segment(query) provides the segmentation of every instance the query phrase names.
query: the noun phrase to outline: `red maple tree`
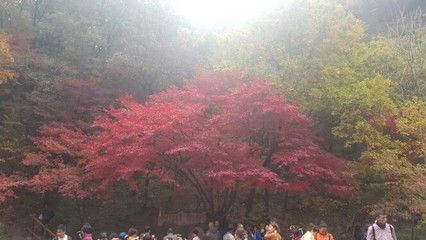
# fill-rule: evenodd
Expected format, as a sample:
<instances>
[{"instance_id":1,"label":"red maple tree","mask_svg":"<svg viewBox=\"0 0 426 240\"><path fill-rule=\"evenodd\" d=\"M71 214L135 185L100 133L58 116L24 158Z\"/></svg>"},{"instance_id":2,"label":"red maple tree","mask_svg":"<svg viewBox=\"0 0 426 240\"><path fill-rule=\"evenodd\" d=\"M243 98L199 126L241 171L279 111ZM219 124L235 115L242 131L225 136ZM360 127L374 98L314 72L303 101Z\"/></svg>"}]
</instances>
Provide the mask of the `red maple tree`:
<instances>
[{"instance_id":1,"label":"red maple tree","mask_svg":"<svg viewBox=\"0 0 426 240\"><path fill-rule=\"evenodd\" d=\"M322 151L320 147L321 140L314 135L310 128L310 121L305 115L301 114L296 106L286 101L284 97L264 81L253 79L246 79L238 73L223 74L211 72L203 72L194 79L187 81L182 88L173 87L165 91L151 96L145 104L141 104L129 97L121 98L122 107L109 109L107 117L98 118L95 125L102 130L88 141L83 148L86 156L90 156L91 160L87 167L104 187L117 180L125 180L134 185L137 174L148 174L157 176L162 181L180 185L187 184L192 186L206 205L210 214L220 217L227 214L237 195L249 188L259 187L296 193L319 190L338 195L347 194L351 189L344 174L346 162L329 153Z\"/></svg>"},{"instance_id":2,"label":"red maple tree","mask_svg":"<svg viewBox=\"0 0 426 240\"><path fill-rule=\"evenodd\" d=\"M211 216L220 217L226 216L238 195L256 188L263 188L273 191L284 191L295 193L319 191L337 195L347 195L352 189L345 172L346 166L345 161L321 149L321 140L311 131L309 119L298 110L297 106L289 102L267 82L256 79L248 79L237 73L219 73L203 71L196 78L187 81L182 88L173 87L152 96L143 105L129 96L120 98L121 107L110 108L96 120L93 127L97 133L87 134L77 131L70 131L57 125L46 126L41 132L49 132L49 138L35 138L34 140L41 151L35 155L28 154L25 165L38 166L39 171L30 181L33 188L43 191L57 187L61 193L85 198L89 191L85 188L88 182L98 183L96 189L101 190L115 181L127 181L132 187L136 187L138 175L148 175L168 184L191 186L202 200ZM53 179L53 175L62 177Z\"/></svg>"}]
</instances>

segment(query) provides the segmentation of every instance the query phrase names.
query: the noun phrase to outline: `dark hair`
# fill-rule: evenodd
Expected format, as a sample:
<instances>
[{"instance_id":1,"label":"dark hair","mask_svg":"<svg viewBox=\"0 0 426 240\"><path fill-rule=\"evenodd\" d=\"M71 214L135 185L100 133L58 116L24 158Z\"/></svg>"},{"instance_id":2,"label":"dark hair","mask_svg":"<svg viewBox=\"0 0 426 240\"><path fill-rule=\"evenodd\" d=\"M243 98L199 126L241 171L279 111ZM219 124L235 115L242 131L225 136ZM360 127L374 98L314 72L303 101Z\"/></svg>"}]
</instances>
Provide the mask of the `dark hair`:
<instances>
[{"instance_id":1,"label":"dark hair","mask_svg":"<svg viewBox=\"0 0 426 240\"><path fill-rule=\"evenodd\" d=\"M245 238L245 234L246 234L245 230L241 229L237 230L235 232L235 237L240 238L238 239L243 239Z\"/></svg>"},{"instance_id":2,"label":"dark hair","mask_svg":"<svg viewBox=\"0 0 426 240\"><path fill-rule=\"evenodd\" d=\"M151 227L150 226L146 226L144 229L144 231L145 233L150 232L151 232Z\"/></svg>"},{"instance_id":3,"label":"dark hair","mask_svg":"<svg viewBox=\"0 0 426 240\"><path fill-rule=\"evenodd\" d=\"M152 235L149 233L144 233L142 237L143 240L151 240L152 239Z\"/></svg>"},{"instance_id":4,"label":"dark hair","mask_svg":"<svg viewBox=\"0 0 426 240\"><path fill-rule=\"evenodd\" d=\"M377 218L381 216L386 216L387 214L383 211L385 210L380 210L375 213L375 217Z\"/></svg>"},{"instance_id":5,"label":"dark hair","mask_svg":"<svg viewBox=\"0 0 426 240\"><path fill-rule=\"evenodd\" d=\"M198 236L199 235L199 231L196 229L195 229L191 232Z\"/></svg>"},{"instance_id":6,"label":"dark hair","mask_svg":"<svg viewBox=\"0 0 426 240\"><path fill-rule=\"evenodd\" d=\"M318 226L312 223L310 223L307 225L307 229L310 230L314 230L318 228Z\"/></svg>"},{"instance_id":7,"label":"dark hair","mask_svg":"<svg viewBox=\"0 0 426 240\"><path fill-rule=\"evenodd\" d=\"M319 228L328 228L327 224L325 223L321 223L319 226Z\"/></svg>"},{"instance_id":8,"label":"dark hair","mask_svg":"<svg viewBox=\"0 0 426 240\"><path fill-rule=\"evenodd\" d=\"M66 226L63 224L61 224L57 226L57 230L61 230L65 232L66 230Z\"/></svg>"},{"instance_id":9,"label":"dark hair","mask_svg":"<svg viewBox=\"0 0 426 240\"><path fill-rule=\"evenodd\" d=\"M93 230L90 224L89 223L85 223L82 227L81 230L83 233L90 234L94 231Z\"/></svg>"},{"instance_id":10,"label":"dark hair","mask_svg":"<svg viewBox=\"0 0 426 240\"><path fill-rule=\"evenodd\" d=\"M113 238L117 238L118 236L118 234L114 232L112 232L109 237L112 239Z\"/></svg>"},{"instance_id":11,"label":"dark hair","mask_svg":"<svg viewBox=\"0 0 426 240\"><path fill-rule=\"evenodd\" d=\"M128 235L133 236L133 235L137 235L138 234L138 230L135 228L130 228L128 231Z\"/></svg>"}]
</instances>

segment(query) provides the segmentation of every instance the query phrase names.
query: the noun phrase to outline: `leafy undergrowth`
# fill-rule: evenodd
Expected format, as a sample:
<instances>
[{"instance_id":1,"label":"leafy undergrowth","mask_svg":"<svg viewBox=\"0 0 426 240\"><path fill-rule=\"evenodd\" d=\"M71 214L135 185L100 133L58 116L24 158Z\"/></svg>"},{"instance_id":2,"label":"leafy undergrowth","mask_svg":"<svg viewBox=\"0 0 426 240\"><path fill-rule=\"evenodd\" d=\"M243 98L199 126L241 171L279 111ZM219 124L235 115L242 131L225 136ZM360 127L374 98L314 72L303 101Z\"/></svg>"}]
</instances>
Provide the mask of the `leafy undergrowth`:
<instances>
[{"instance_id":1,"label":"leafy undergrowth","mask_svg":"<svg viewBox=\"0 0 426 240\"><path fill-rule=\"evenodd\" d=\"M425 239L426 233L426 226L422 225L424 226L418 227L417 226L414 230L414 236L412 239L412 230L410 229L405 229L399 233L397 233L398 235L398 239L401 240L421 240Z\"/></svg>"},{"instance_id":2,"label":"leafy undergrowth","mask_svg":"<svg viewBox=\"0 0 426 240\"><path fill-rule=\"evenodd\" d=\"M0 225L0 240L9 240L11 239L9 234L6 231L5 227L2 225Z\"/></svg>"}]
</instances>

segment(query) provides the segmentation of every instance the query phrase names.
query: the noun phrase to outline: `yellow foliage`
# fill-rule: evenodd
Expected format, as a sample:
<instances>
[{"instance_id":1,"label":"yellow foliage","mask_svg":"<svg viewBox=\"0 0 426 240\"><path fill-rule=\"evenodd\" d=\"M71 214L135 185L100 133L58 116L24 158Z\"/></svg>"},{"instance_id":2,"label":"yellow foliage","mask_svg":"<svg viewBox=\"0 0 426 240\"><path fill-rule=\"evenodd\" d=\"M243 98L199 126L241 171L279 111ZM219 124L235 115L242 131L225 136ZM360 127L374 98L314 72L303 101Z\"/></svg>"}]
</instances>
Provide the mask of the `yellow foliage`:
<instances>
[{"instance_id":1,"label":"yellow foliage","mask_svg":"<svg viewBox=\"0 0 426 240\"><path fill-rule=\"evenodd\" d=\"M6 37L2 36L0 38L0 85L1 85L7 82L15 77L15 73L10 69L14 61L14 60L11 53L10 52L8 43Z\"/></svg>"},{"instance_id":2,"label":"yellow foliage","mask_svg":"<svg viewBox=\"0 0 426 240\"><path fill-rule=\"evenodd\" d=\"M396 127L398 132L404 140L403 148L407 156L414 162L421 163L425 163L426 155L426 103L420 100L415 98L400 109L400 115L396 122Z\"/></svg>"}]
</instances>

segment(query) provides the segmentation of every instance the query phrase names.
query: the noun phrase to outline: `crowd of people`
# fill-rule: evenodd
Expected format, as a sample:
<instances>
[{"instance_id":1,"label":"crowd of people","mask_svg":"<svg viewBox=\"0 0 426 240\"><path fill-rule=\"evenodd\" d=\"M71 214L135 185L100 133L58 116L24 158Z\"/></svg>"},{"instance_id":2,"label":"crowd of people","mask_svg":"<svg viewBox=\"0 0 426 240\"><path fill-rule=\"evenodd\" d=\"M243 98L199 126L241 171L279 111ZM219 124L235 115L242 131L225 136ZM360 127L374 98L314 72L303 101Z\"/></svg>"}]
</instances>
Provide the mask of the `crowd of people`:
<instances>
[{"instance_id":1,"label":"crowd of people","mask_svg":"<svg viewBox=\"0 0 426 240\"><path fill-rule=\"evenodd\" d=\"M281 230L275 218L271 220L266 224L261 224L253 226L245 226L242 224L237 224L235 227L232 223L225 228L221 227L219 221L208 222L208 230L204 232L202 228L198 227L192 230L189 235L185 237L180 234L176 234L170 227L167 232L162 238L162 240L281 240L285 239L294 240L334 240L333 236L328 230L327 224L323 222L317 225L311 223L304 229L294 225L290 226L287 230ZM77 234L78 238L82 240L159 240L153 233L150 227L145 227L141 234L136 228L131 228L126 232L117 233L113 232L108 235L106 232L99 233L96 239L93 229L89 224L85 224ZM356 240L397 240L394 227L387 223L387 216L383 212L379 212L376 217L376 221L366 229L366 233ZM66 233L66 229L64 225L59 225L56 232L57 236L54 240L73 240Z\"/></svg>"}]
</instances>

